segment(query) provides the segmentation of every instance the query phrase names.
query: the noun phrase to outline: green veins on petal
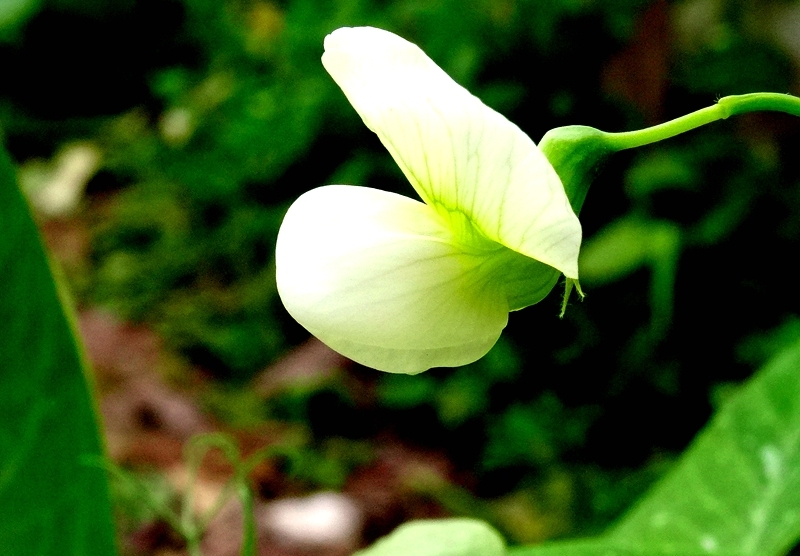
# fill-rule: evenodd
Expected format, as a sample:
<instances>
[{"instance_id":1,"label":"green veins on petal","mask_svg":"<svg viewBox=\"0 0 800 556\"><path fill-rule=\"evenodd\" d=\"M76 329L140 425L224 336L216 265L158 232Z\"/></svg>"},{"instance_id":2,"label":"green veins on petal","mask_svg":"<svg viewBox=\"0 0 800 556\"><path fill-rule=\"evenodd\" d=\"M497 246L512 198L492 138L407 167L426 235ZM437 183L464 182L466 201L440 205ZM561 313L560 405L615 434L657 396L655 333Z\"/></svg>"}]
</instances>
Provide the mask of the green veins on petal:
<instances>
[{"instance_id":1,"label":"green veins on petal","mask_svg":"<svg viewBox=\"0 0 800 556\"><path fill-rule=\"evenodd\" d=\"M509 312L538 302L552 289L561 273L576 280L581 229L555 170L535 144L518 128L453 81L416 46L391 33L373 28L342 28L326 37L323 63L370 129L378 135L425 203L374 189L349 186L325 186L302 195L289 209L280 230L276 250L278 292L289 313L309 331L337 351L362 364L390 372L416 373L435 366L459 366L479 359L493 346L506 324Z\"/></svg>"},{"instance_id":2,"label":"green veins on petal","mask_svg":"<svg viewBox=\"0 0 800 556\"><path fill-rule=\"evenodd\" d=\"M278 290L289 313L322 341L360 363L392 372L415 373L434 366L457 366L473 361L483 355L496 341L507 322L508 306L502 290L493 283L494 270L491 256L464 251L453 239L452 233L427 205L399 195L374 189L350 186L327 186L305 193L290 208L280 229L276 250Z\"/></svg>"},{"instance_id":3,"label":"green veins on petal","mask_svg":"<svg viewBox=\"0 0 800 556\"><path fill-rule=\"evenodd\" d=\"M337 29L326 38L322 62L369 128L378 135L423 200L444 214L462 213L472 227L489 239L560 270L569 277L578 279L577 258L581 240L580 224L570 205L556 171L529 137L516 126L456 83L415 45L389 32L369 27Z\"/></svg>"}]
</instances>

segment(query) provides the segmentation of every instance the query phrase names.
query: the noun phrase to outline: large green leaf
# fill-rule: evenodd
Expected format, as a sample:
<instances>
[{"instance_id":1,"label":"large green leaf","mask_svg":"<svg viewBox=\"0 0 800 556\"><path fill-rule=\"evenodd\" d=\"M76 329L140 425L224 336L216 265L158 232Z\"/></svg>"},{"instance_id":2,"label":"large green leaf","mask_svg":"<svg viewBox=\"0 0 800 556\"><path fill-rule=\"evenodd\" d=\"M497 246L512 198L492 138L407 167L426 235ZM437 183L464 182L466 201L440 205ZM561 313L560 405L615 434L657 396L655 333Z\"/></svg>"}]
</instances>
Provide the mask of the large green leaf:
<instances>
[{"instance_id":1,"label":"large green leaf","mask_svg":"<svg viewBox=\"0 0 800 556\"><path fill-rule=\"evenodd\" d=\"M67 555L102 556L116 554L107 481L102 466L103 449L99 438L94 405L70 313L65 313L39 235L17 186L14 170L6 153L0 147L0 221L2 228L0 239L0 552L5 556Z\"/></svg>"},{"instance_id":2,"label":"large green leaf","mask_svg":"<svg viewBox=\"0 0 800 556\"><path fill-rule=\"evenodd\" d=\"M591 539L576 541L555 542L537 546L516 547L508 551L508 556L677 556L674 551L667 549L662 549L656 546L634 548L630 547L619 546L605 537L597 537ZM682 556L740 556L740 552L724 552L720 551L710 552L703 550L687 550L676 553Z\"/></svg>"},{"instance_id":3,"label":"large green leaf","mask_svg":"<svg viewBox=\"0 0 800 556\"><path fill-rule=\"evenodd\" d=\"M712 552L739 552L743 554L777 555L786 553L800 536L800 343L795 343L766 365L731 399L695 441L674 470L611 531L608 539L630 546L656 546L677 552L696 549Z\"/></svg>"},{"instance_id":4,"label":"large green leaf","mask_svg":"<svg viewBox=\"0 0 800 556\"><path fill-rule=\"evenodd\" d=\"M800 536L800 341L785 350L763 368L732 397L685 453L678 464L653 491L640 501L620 523L604 536L580 541L556 543L535 547L521 547L509 551L512 556L641 556L702 555L775 556L787 553Z\"/></svg>"}]
</instances>

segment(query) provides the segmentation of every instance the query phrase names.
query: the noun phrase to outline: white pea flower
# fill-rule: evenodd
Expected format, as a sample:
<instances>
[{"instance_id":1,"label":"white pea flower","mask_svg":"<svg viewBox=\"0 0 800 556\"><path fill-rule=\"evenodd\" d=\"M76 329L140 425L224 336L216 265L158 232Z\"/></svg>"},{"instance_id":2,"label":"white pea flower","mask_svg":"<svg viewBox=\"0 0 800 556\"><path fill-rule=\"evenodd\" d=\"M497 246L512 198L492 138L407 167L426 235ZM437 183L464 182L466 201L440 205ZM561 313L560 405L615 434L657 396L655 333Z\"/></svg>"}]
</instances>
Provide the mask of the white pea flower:
<instances>
[{"instance_id":1,"label":"white pea flower","mask_svg":"<svg viewBox=\"0 0 800 556\"><path fill-rule=\"evenodd\" d=\"M326 37L323 64L367 125L382 141L424 202L372 188L338 185L321 187L305 193L289 208L279 232L276 249L278 293L289 313L310 332L337 351L359 363L385 371L412 374L437 366L458 366L478 360L495 344L512 311L539 302L552 289L561 273L577 281L581 229L557 173L533 141L516 126L456 83L415 45L387 31L366 27L338 29Z\"/></svg>"}]
</instances>

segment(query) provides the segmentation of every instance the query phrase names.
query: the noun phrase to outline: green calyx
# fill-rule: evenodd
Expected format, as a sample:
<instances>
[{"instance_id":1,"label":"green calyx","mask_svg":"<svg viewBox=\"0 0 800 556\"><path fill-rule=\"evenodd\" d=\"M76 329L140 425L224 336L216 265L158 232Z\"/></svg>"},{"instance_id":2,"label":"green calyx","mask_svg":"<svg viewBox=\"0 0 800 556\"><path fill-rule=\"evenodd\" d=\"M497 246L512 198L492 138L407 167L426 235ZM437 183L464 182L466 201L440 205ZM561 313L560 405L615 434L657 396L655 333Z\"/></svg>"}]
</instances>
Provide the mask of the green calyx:
<instances>
[{"instance_id":1,"label":"green calyx","mask_svg":"<svg viewBox=\"0 0 800 556\"><path fill-rule=\"evenodd\" d=\"M590 185L600 170L605 159L617 150L609 140L611 134L586 126L575 125L551 129L543 137L539 144L539 148L552 165L561 180L570 203L575 213L579 214Z\"/></svg>"},{"instance_id":2,"label":"green calyx","mask_svg":"<svg viewBox=\"0 0 800 556\"><path fill-rule=\"evenodd\" d=\"M552 165L561 179L575 214L579 213L589 187L607 157L617 151L638 147L664 140L716 121L736 115L759 111L775 111L800 116L800 98L791 95L776 93L752 93L722 97L713 105L658 125L635 131L612 133L605 132L586 126L567 126L552 129L545 134L539 144L540 149Z\"/></svg>"},{"instance_id":3,"label":"green calyx","mask_svg":"<svg viewBox=\"0 0 800 556\"><path fill-rule=\"evenodd\" d=\"M570 204L575 214L579 214L590 186L608 156L618 151L642 146L670 138L710 123L736 115L758 111L775 111L800 116L800 98L790 95L775 93L752 93L724 97L718 100L716 104L664 123L640 130L616 133L608 133L591 127L575 125L555 128L547 132L540 141L539 147L559 176ZM578 281L569 278L566 283L561 315L563 316L573 285L583 298Z\"/></svg>"}]
</instances>

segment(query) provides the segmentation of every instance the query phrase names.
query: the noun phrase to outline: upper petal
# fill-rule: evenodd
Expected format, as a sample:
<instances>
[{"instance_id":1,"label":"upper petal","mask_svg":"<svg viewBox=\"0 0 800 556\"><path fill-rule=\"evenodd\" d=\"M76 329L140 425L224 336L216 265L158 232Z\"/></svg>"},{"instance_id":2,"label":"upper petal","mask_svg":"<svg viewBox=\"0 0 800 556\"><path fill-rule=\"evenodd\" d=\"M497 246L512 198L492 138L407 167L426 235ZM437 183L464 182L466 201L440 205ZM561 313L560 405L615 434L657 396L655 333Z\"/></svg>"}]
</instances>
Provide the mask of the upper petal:
<instances>
[{"instance_id":1,"label":"upper petal","mask_svg":"<svg viewBox=\"0 0 800 556\"><path fill-rule=\"evenodd\" d=\"M552 166L528 136L504 117L488 107L455 82L415 45L389 32L368 27L338 29L326 37L323 65L342 89L367 126L377 134L422 198L446 217L457 230L476 229L490 239L556 268L569 277L578 277L577 259L581 240L581 226L566 197L562 183Z\"/></svg>"},{"instance_id":2,"label":"upper petal","mask_svg":"<svg viewBox=\"0 0 800 556\"><path fill-rule=\"evenodd\" d=\"M349 186L326 186L305 193L290 207L280 228L276 249L277 284L280 296L289 313L313 334L334 349L362 364L390 372L415 373L436 366L458 366L477 360L493 346L507 322L508 306L503 285L494 284L491 253L467 252L453 242L452 232L430 207L406 197L374 189Z\"/></svg>"}]
</instances>

